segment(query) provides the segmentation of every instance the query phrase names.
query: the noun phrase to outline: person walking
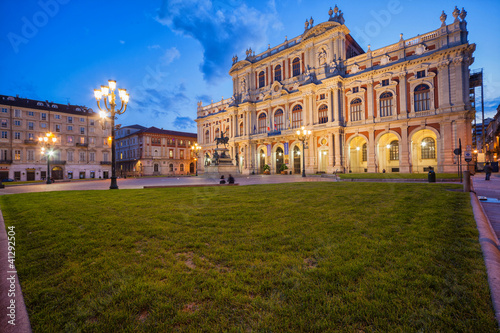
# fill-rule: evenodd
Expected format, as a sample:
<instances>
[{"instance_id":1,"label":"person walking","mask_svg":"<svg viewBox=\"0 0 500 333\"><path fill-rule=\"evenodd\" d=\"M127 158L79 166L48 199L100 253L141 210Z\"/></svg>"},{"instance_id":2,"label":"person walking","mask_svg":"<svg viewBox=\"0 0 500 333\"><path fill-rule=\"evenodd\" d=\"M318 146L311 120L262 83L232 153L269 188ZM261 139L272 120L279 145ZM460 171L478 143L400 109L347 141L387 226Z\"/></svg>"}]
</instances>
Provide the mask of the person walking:
<instances>
[{"instance_id":1,"label":"person walking","mask_svg":"<svg viewBox=\"0 0 500 333\"><path fill-rule=\"evenodd\" d=\"M486 174L485 180L487 181L491 179L490 178L492 172L492 168L489 162L486 162L485 167L484 165L484 170Z\"/></svg>"}]
</instances>

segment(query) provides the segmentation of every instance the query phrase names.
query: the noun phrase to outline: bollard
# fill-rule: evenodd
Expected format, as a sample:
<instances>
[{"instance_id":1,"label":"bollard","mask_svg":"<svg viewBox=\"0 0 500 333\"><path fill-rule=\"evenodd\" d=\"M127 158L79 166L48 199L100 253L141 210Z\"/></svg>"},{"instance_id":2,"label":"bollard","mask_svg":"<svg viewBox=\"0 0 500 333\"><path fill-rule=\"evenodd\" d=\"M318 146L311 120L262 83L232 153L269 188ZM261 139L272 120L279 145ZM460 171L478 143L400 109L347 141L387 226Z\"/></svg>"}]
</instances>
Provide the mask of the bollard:
<instances>
[{"instance_id":1,"label":"bollard","mask_svg":"<svg viewBox=\"0 0 500 333\"><path fill-rule=\"evenodd\" d=\"M470 192L471 188L471 182L470 175L470 171L463 171L463 181L464 179L463 188L463 192Z\"/></svg>"}]
</instances>

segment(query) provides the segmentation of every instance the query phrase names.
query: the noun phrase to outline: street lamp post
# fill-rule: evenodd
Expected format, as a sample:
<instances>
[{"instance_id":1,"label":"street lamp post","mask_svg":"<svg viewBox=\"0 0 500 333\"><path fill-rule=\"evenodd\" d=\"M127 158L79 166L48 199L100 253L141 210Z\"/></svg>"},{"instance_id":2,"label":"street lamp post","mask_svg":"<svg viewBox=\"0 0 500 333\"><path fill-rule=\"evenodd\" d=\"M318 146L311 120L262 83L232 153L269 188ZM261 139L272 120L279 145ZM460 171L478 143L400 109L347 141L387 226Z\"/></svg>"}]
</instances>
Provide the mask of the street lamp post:
<instances>
[{"instance_id":1,"label":"street lamp post","mask_svg":"<svg viewBox=\"0 0 500 333\"><path fill-rule=\"evenodd\" d=\"M94 93L100 113L101 118L104 120L109 116L111 120L111 132L112 164L112 172L110 189L118 189L116 178L116 168L115 164L116 160L115 151L115 121L116 115L123 114L126 110L129 99L129 95L125 89L118 89L121 102L121 106L117 111L116 97L115 93L116 87L116 81L112 80L108 81L109 86L101 86L101 89L95 89ZM104 102L104 108L101 108L101 97Z\"/></svg>"},{"instance_id":2,"label":"street lamp post","mask_svg":"<svg viewBox=\"0 0 500 333\"><path fill-rule=\"evenodd\" d=\"M195 161L196 165L195 164L196 170L196 176L198 176L198 161L197 163L199 156L199 151L201 148L202 147L197 145L199 144L195 143L191 148L192 151L195 157Z\"/></svg>"},{"instance_id":3,"label":"street lamp post","mask_svg":"<svg viewBox=\"0 0 500 333\"><path fill-rule=\"evenodd\" d=\"M302 177L306 177L305 170L305 148L306 150L305 142L309 137L311 133L311 131L310 130L306 130L304 126L302 126L301 130L297 130L297 139L302 142L303 152L302 161L303 159L302 173Z\"/></svg>"},{"instance_id":4,"label":"street lamp post","mask_svg":"<svg viewBox=\"0 0 500 333\"><path fill-rule=\"evenodd\" d=\"M51 143L54 144L56 143L57 139L53 133L49 132L44 137L40 137L38 138L39 142L43 145L41 149L41 154L47 156L47 177L46 184L50 184L52 183L51 179L50 170L50 158L53 154L53 150L51 148Z\"/></svg>"}]
</instances>

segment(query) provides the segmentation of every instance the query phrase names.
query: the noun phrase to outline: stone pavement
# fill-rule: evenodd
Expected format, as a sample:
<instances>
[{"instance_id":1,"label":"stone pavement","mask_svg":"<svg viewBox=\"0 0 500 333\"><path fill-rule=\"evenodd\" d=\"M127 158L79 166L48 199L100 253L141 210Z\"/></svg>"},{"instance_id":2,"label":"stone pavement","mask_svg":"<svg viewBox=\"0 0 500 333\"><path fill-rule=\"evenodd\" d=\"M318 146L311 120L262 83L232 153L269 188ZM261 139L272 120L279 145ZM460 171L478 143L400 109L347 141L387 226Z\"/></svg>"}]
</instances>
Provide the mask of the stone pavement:
<instances>
[{"instance_id":1,"label":"stone pavement","mask_svg":"<svg viewBox=\"0 0 500 333\"><path fill-rule=\"evenodd\" d=\"M475 193L471 192L471 202L479 233L479 240L483 254L487 271L492 301L497 321L500 328L500 244L499 240L500 232L500 202L493 202L500 199L500 174L492 174L490 181L485 181L485 173L479 173L472 177L472 189ZM487 197L491 202L480 201L477 197Z\"/></svg>"}]
</instances>

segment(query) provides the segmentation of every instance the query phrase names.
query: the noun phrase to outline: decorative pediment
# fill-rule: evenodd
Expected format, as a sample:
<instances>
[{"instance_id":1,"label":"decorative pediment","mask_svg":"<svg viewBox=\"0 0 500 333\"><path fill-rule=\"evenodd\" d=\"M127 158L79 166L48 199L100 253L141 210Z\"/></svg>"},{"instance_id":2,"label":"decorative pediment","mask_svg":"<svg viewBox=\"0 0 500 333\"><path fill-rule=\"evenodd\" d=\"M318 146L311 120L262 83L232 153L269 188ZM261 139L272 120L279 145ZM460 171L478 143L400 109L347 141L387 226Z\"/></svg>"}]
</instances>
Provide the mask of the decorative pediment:
<instances>
[{"instance_id":1,"label":"decorative pediment","mask_svg":"<svg viewBox=\"0 0 500 333\"><path fill-rule=\"evenodd\" d=\"M336 22L328 21L329 22L324 22L320 24L305 31L303 35L302 36L302 40L306 40L306 39L318 36L335 27L340 26L340 24Z\"/></svg>"},{"instance_id":2,"label":"decorative pediment","mask_svg":"<svg viewBox=\"0 0 500 333\"><path fill-rule=\"evenodd\" d=\"M229 72L230 74L235 71L239 70L251 64L248 60L242 60L234 64L231 68Z\"/></svg>"}]
</instances>

